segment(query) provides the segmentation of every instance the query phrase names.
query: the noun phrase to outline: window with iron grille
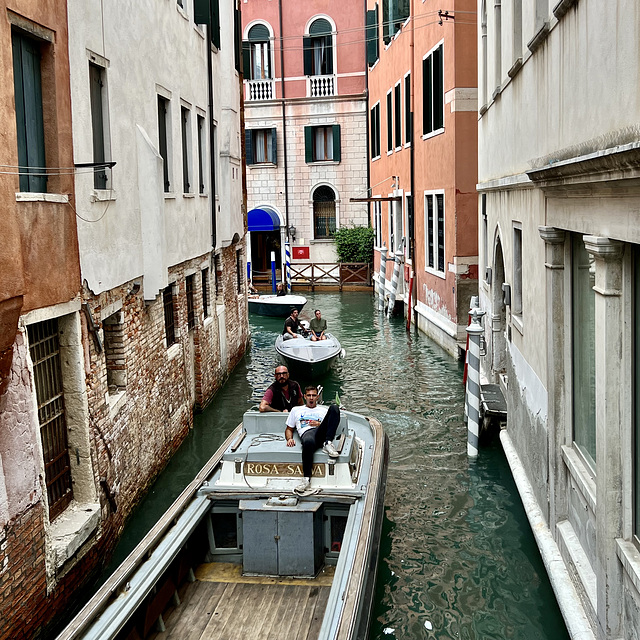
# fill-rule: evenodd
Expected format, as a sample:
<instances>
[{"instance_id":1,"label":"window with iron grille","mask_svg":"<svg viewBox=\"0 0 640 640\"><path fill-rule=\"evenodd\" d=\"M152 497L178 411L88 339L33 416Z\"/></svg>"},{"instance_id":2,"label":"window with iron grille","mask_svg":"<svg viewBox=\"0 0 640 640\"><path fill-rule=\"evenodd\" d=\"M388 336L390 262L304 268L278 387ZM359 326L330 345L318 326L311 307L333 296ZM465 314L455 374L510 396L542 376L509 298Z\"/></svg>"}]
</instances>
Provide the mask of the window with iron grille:
<instances>
[{"instance_id":1,"label":"window with iron grille","mask_svg":"<svg viewBox=\"0 0 640 640\"><path fill-rule=\"evenodd\" d=\"M325 185L321 185L314 190L313 197L314 225L314 239L326 239L331 238L336 229L336 212L335 193L331 187Z\"/></svg>"},{"instance_id":2,"label":"window with iron grille","mask_svg":"<svg viewBox=\"0 0 640 640\"><path fill-rule=\"evenodd\" d=\"M236 253L236 264L237 286L237 292L242 294L243 290L243 269L242 250L238 250Z\"/></svg>"},{"instance_id":3,"label":"window with iron grille","mask_svg":"<svg viewBox=\"0 0 640 640\"><path fill-rule=\"evenodd\" d=\"M203 312L204 318L209 317L210 313L209 312L209 269L207 268L202 270L202 292Z\"/></svg>"},{"instance_id":4,"label":"window with iron grille","mask_svg":"<svg viewBox=\"0 0 640 640\"><path fill-rule=\"evenodd\" d=\"M166 343L167 349L176 342L175 332L174 309L174 305L172 285L170 285L163 290L164 319L165 323L165 331Z\"/></svg>"},{"instance_id":5,"label":"window with iron grille","mask_svg":"<svg viewBox=\"0 0 640 640\"><path fill-rule=\"evenodd\" d=\"M194 275L187 275L186 278L186 290L187 312L187 318L188 326L189 330L194 329L196 325L195 309L194 300Z\"/></svg>"},{"instance_id":6,"label":"window with iron grille","mask_svg":"<svg viewBox=\"0 0 640 640\"><path fill-rule=\"evenodd\" d=\"M103 321L103 329L104 349L107 373L107 382L109 394L113 394L125 390L126 386L125 336L124 325L122 321L123 313L120 311L107 318Z\"/></svg>"},{"instance_id":7,"label":"window with iron grille","mask_svg":"<svg viewBox=\"0 0 640 640\"><path fill-rule=\"evenodd\" d=\"M223 296L222 277L222 262L219 254L214 256L215 278L215 290L216 300L220 300Z\"/></svg>"},{"instance_id":8,"label":"window with iron grille","mask_svg":"<svg viewBox=\"0 0 640 640\"><path fill-rule=\"evenodd\" d=\"M34 369L34 376L44 463L50 519L57 517L69 504L73 497L73 492L68 449L67 428L62 380L58 322L57 318L28 326L29 347Z\"/></svg>"}]
</instances>

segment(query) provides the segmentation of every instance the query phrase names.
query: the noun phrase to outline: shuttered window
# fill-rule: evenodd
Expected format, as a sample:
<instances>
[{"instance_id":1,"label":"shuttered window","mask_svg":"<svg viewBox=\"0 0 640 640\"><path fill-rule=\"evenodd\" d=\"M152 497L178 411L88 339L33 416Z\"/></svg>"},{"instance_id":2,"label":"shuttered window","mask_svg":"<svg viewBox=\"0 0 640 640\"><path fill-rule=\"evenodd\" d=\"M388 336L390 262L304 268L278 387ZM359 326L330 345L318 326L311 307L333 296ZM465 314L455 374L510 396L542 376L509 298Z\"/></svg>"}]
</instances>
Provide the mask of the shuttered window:
<instances>
[{"instance_id":1,"label":"shuttered window","mask_svg":"<svg viewBox=\"0 0 640 640\"><path fill-rule=\"evenodd\" d=\"M197 119L198 132L197 130L198 144L198 190L199 194L205 194L205 174L204 170L205 164L204 154L205 142L205 118L198 114Z\"/></svg>"},{"instance_id":2,"label":"shuttered window","mask_svg":"<svg viewBox=\"0 0 640 640\"><path fill-rule=\"evenodd\" d=\"M194 0L194 22L197 24L203 24L210 25L212 42L220 50L220 27L219 4L219 0Z\"/></svg>"},{"instance_id":3,"label":"shuttered window","mask_svg":"<svg viewBox=\"0 0 640 640\"><path fill-rule=\"evenodd\" d=\"M443 46L442 44L429 55L423 59L423 136L438 131L444 127L444 89L443 66Z\"/></svg>"},{"instance_id":4,"label":"shuttered window","mask_svg":"<svg viewBox=\"0 0 640 640\"><path fill-rule=\"evenodd\" d=\"M393 151L393 121L392 94L390 91L387 95L386 105L387 109L387 152Z\"/></svg>"},{"instance_id":5,"label":"shuttered window","mask_svg":"<svg viewBox=\"0 0 640 640\"><path fill-rule=\"evenodd\" d=\"M61 513L72 500L73 494L68 448L67 431L61 364L58 319L56 318L28 326L29 348L33 366L35 386L43 454L49 511L51 521Z\"/></svg>"},{"instance_id":6,"label":"shuttered window","mask_svg":"<svg viewBox=\"0 0 640 640\"><path fill-rule=\"evenodd\" d=\"M427 268L443 274L445 270L445 234L444 201L444 192L425 194L425 264Z\"/></svg>"},{"instance_id":7,"label":"shuttered window","mask_svg":"<svg viewBox=\"0 0 640 640\"><path fill-rule=\"evenodd\" d=\"M367 63L371 66L378 60L379 56L378 20L378 4L376 4L374 10L367 10L367 17L366 36L367 44Z\"/></svg>"},{"instance_id":8,"label":"shuttered window","mask_svg":"<svg viewBox=\"0 0 640 640\"><path fill-rule=\"evenodd\" d=\"M203 314L206 319L210 315L209 308L209 269L207 268L202 270L202 292Z\"/></svg>"},{"instance_id":9,"label":"shuttered window","mask_svg":"<svg viewBox=\"0 0 640 640\"><path fill-rule=\"evenodd\" d=\"M405 123L405 144L411 144L413 137L413 114L411 110L411 75L409 72L404 79L404 91Z\"/></svg>"},{"instance_id":10,"label":"shuttered window","mask_svg":"<svg viewBox=\"0 0 640 640\"><path fill-rule=\"evenodd\" d=\"M39 42L14 31L12 37L15 105L18 148L18 159L20 167L19 189L23 192L46 192L47 188L43 111L42 100L42 87L40 63L41 51Z\"/></svg>"},{"instance_id":11,"label":"shuttered window","mask_svg":"<svg viewBox=\"0 0 640 640\"><path fill-rule=\"evenodd\" d=\"M269 129L253 129L245 131L245 144L246 164L250 165L270 163L277 164L277 128Z\"/></svg>"},{"instance_id":12,"label":"shuttered window","mask_svg":"<svg viewBox=\"0 0 640 640\"><path fill-rule=\"evenodd\" d=\"M333 74L333 38L331 25L327 20L320 18L312 23L309 30L309 36L303 38L303 50L304 74L308 76L329 75Z\"/></svg>"},{"instance_id":13,"label":"shuttered window","mask_svg":"<svg viewBox=\"0 0 640 640\"><path fill-rule=\"evenodd\" d=\"M401 84L399 83L394 86L394 106L395 120L394 124L395 140L395 144L396 150L402 146L402 122L401 99Z\"/></svg>"},{"instance_id":14,"label":"shuttered window","mask_svg":"<svg viewBox=\"0 0 640 640\"><path fill-rule=\"evenodd\" d=\"M92 124L93 156L93 162L97 164L102 164L106 162L105 118L104 105L105 101L104 78L104 68L89 62L90 92L91 118ZM108 176L106 167L102 166L94 167L94 188L99 189L106 189Z\"/></svg>"},{"instance_id":15,"label":"shuttered window","mask_svg":"<svg viewBox=\"0 0 640 640\"><path fill-rule=\"evenodd\" d=\"M328 161L341 162L341 151L340 124L325 126L309 126L305 127L305 159L306 163Z\"/></svg>"},{"instance_id":16,"label":"shuttered window","mask_svg":"<svg viewBox=\"0 0 640 640\"><path fill-rule=\"evenodd\" d=\"M170 180L168 146L168 100L158 95L158 121L159 143L159 151L163 161L163 170L164 192L169 192L171 187Z\"/></svg>"},{"instance_id":17,"label":"shuttered window","mask_svg":"<svg viewBox=\"0 0 640 640\"><path fill-rule=\"evenodd\" d=\"M190 110L184 107L181 107L181 134L182 148L183 170L183 193L191 193L191 127Z\"/></svg>"},{"instance_id":18,"label":"shuttered window","mask_svg":"<svg viewBox=\"0 0 640 640\"><path fill-rule=\"evenodd\" d=\"M380 156L380 149L381 145L380 136L380 103L377 103L371 110L371 157L374 159Z\"/></svg>"}]
</instances>

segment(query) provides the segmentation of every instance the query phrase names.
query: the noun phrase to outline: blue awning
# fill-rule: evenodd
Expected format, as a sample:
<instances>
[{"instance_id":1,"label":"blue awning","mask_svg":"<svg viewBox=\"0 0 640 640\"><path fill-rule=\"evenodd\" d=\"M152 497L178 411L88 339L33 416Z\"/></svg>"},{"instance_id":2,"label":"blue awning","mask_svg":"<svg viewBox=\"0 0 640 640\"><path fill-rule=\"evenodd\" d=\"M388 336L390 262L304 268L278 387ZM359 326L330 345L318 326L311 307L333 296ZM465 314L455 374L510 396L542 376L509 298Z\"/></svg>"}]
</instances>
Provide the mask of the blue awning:
<instances>
[{"instance_id":1,"label":"blue awning","mask_svg":"<svg viewBox=\"0 0 640 640\"><path fill-rule=\"evenodd\" d=\"M265 207L255 208L248 212L248 229L250 232L261 231L268 231L279 230L280 226L280 220L276 211L270 207L264 206Z\"/></svg>"}]
</instances>

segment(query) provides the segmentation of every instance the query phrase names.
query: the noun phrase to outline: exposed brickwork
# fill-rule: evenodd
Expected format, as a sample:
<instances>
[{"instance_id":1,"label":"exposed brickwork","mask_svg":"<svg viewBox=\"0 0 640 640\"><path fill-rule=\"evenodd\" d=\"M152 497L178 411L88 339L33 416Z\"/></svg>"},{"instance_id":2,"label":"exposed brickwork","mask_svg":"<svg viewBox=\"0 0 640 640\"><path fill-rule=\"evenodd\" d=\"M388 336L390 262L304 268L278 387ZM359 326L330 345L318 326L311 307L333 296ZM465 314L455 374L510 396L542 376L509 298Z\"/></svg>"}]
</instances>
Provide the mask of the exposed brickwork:
<instances>
[{"instance_id":1,"label":"exposed brickwork","mask_svg":"<svg viewBox=\"0 0 640 640\"><path fill-rule=\"evenodd\" d=\"M207 404L245 352L249 337L244 275L247 263L241 259L241 292L238 287L236 251L241 244L220 249L221 276L216 299L215 270L208 254L169 269L169 282L173 285L176 344L166 349L162 295L149 305L142 298L143 288L129 282L97 296L85 289L82 300L87 301L98 336L107 349L99 350L84 313L81 317L84 349L92 465L96 486L100 486L102 525L73 558L47 579L46 520L42 498L36 491L38 480L32 481L34 501L0 531L0 640L46 637L60 621L59 613L67 611L82 586L90 583L109 558L125 524L126 519L193 426L193 409ZM195 329L188 330L185 276L194 273ZM204 319L201 268L209 267L209 318ZM109 498L116 500L117 511L113 511ZM219 328L226 330L221 342Z\"/></svg>"}]
</instances>

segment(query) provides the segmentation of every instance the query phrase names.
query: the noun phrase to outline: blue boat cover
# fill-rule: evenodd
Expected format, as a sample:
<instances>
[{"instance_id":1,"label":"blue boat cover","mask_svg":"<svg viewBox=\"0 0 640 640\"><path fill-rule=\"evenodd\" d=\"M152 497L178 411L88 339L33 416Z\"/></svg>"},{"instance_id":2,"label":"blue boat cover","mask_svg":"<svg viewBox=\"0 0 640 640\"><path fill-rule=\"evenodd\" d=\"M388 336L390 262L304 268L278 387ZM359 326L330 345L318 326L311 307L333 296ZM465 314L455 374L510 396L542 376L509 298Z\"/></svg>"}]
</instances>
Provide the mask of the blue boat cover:
<instances>
[{"instance_id":1,"label":"blue boat cover","mask_svg":"<svg viewBox=\"0 0 640 640\"><path fill-rule=\"evenodd\" d=\"M248 212L248 231L269 231L278 230L280 227L280 220L276 211L270 207L266 206L259 208L254 208Z\"/></svg>"}]
</instances>

